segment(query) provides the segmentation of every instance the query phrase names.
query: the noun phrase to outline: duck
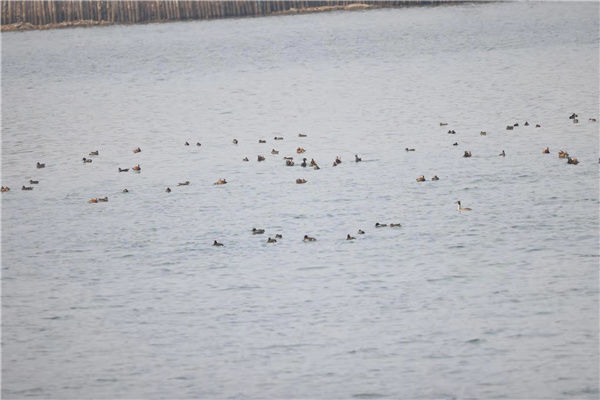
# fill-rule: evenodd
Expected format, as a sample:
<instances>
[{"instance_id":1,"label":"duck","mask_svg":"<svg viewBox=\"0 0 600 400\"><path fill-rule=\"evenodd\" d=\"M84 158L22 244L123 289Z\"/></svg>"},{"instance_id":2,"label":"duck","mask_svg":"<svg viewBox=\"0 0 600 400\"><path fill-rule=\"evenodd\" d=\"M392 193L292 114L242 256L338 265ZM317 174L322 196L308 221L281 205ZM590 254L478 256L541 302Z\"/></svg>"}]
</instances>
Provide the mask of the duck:
<instances>
[{"instance_id":1,"label":"duck","mask_svg":"<svg viewBox=\"0 0 600 400\"><path fill-rule=\"evenodd\" d=\"M10 188L6 186L5 188L5 186L1 186L1 187L0 191L3 192L11 191L10 190Z\"/></svg>"},{"instance_id":2,"label":"duck","mask_svg":"<svg viewBox=\"0 0 600 400\"><path fill-rule=\"evenodd\" d=\"M453 145L454 146L458 146L458 142L454 142Z\"/></svg>"},{"instance_id":3,"label":"duck","mask_svg":"<svg viewBox=\"0 0 600 400\"><path fill-rule=\"evenodd\" d=\"M465 151L463 157L467 158L472 156L472 155L471 151Z\"/></svg>"},{"instance_id":4,"label":"duck","mask_svg":"<svg viewBox=\"0 0 600 400\"><path fill-rule=\"evenodd\" d=\"M190 182L188 181L184 181L186 182L178 183L178 186L186 186L190 184Z\"/></svg>"},{"instance_id":5,"label":"duck","mask_svg":"<svg viewBox=\"0 0 600 400\"><path fill-rule=\"evenodd\" d=\"M95 151L93 151L89 153L89 156L95 156L99 155L99 151L97 150Z\"/></svg>"},{"instance_id":6,"label":"duck","mask_svg":"<svg viewBox=\"0 0 600 400\"><path fill-rule=\"evenodd\" d=\"M45 163L43 163L37 162L36 166L38 169L45 168Z\"/></svg>"},{"instance_id":7,"label":"duck","mask_svg":"<svg viewBox=\"0 0 600 400\"><path fill-rule=\"evenodd\" d=\"M425 176L421 176L417 178L416 179L417 182L423 182L427 180L423 177Z\"/></svg>"},{"instance_id":8,"label":"duck","mask_svg":"<svg viewBox=\"0 0 600 400\"><path fill-rule=\"evenodd\" d=\"M32 184L39 184L39 181L37 180L31 180L30 178L29 183Z\"/></svg>"},{"instance_id":9,"label":"duck","mask_svg":"<svg viewBox=\"0 0 600 400\"><path fill-rule=\"evenodd\" d=\"M458 211L462 212L465 211L470 211L473 209L464 207L461 206L461 202L459 201L455 202L458 204Z\"/></svg>"},{"instance_id":10,"label":"duck","mask_svg":"<svg viewBox=\"0 0 600 400\"><path fill-rule=\"evenodd\" d=\"M250 160L246 157L243 157L245 158L241 161L247 162Z\"/></svg>"},{"instance_id":11,"label":"duck","mask_svg":"<svg viewBox=\"0 0 600 400\"><path fill-rule=\"evenodd\" d=\"M259 143L266 143L266 140L259 139L258 142Z\"/></svg>"},{"instance_id":12,"label":"duck","mask_svg":"<svg viewBox=\"0 0 600 400\"><path fill-rule=\"evenodd\" d=\"M503 149L501 153L499 153L499 156L504 157L505 157L505 152Z\"/></svg>"},{"instance_id":13,"label":"duck","mask_svg":"<svg viewBox=\"0 0 600 400\"><path fill-rule=\"evenodd\" d=\"M376 222L375 227L378 228L383 227L387 227L387 224L381 224L378 222Z\"/></svg>"},{"instance_id":14,"label":"duck","mask_svg":"<svg viewBox=\"0 0 600 400\"><path fill-rule=\"evenodd\" d=\"M92 198L87 202L90 203L98 203L98 199L96 198Z\"/></svg>"},{"instance_id":15,"label":"duck","mask_svg":"<svg viewBox=\"0 0 600 400\"><path fill-rule=\"evenodd\" d=\"M317 165L315 160L313 159L311 159L309 166L312 167L316 165Z\"/></svg>"},{"instance_id":16,"label":"duck","mask_svg":"<svg viewBox=\"0 0 600 400\"><path fill-rule=\"evenodd\" d=\"M283 159L288 160L293 160L293 157L290 157L284 156Z\"/></svg>"},{"instance_id":17,"label":"duck","mask_svg":"<svg viewBox=\"0 0 600 400\"><path fill-rule=\"evenodd\" d=\"M124 193L128 193L129 192L127 188L125 188L121 191Z\"/></svg>"},{"instance_id":18,"label":"duck","mask_svg":"<svg viewBox=\"0 0 600 400\"><path fill-rule=\"evenodd\" d=\"M282 234L276 234L275 237L277 239L281 239L282 238Z\"/></svg>"},{"instance_id":19,"label":"duck","mask_svg":"<svg viewBox=\"0 0 600 400\"><path fill-rule=\"evenodd\" d=\"M569 154L567 152L560 150L558 153L558 157L562 159L570 157L569 156Z\"/></svg>"},{"instance_id":20,"label":"duck","mask_svg":"<svg viewBox=\"0 0 600 400\"><path fill-rule=\"evenodd\" d=\"M218 242L215 240L214 239L213 246L217 247L221 247L225 246L223 244Z\"/></svg>"},{"instance_id":21,"label":"duck","mask_svg":"<svg viewBox=\"0 0 600 400\"><path fill-rule=\"evenodd\" d=\"M134 149L133 152L133 153L137 153L141 152L141 151L140 147L138 147Z\"/></svg>"},{"instance_id":22,"label":"duck","mask_svg":"<svg viewBox=\"0 0 600 400\"><path fill-rule=\"evenodd\" d=\"M517 127L520 125L518 123L514 123L513 126L513 127Z\"/></svg>"},{"instance_id":23,"label":"duck","mask_svg":"<svg viewBox=\"0 0 600 400\"><path fill-rule=\"evenodd\" d=\"M288 159L287 161L286 159L286 166L294 166L294 162L293 161Z\"/></svg>"},{"instance_id":24,"label":"duck","mask_svg":"<svg viewBox=\"0 0 600 400\"><path fill-rule=\"evenodd\" d=\"M567 157L567 163L570 164L577 165L579 162L577 158L573 158Z\"/></svg>"},{"instance_id":25,"label":"duck","mask_svg":"<svg viewBox=\"0 0 600 400\"><path fill-rule=\"evenodd\" d=\"M480 131L480 135L483 136L487 135L487 132L485 131Z\"/></svg>"},{"instance_id":26,"label":"duck","mask_svg":"<svg viewBox=\"0 0 600 400\"><path fill-rule=\"evenodd\" d=\"M190 145L189 142L186 141L184 144L185 146L189 146Z\"/></svg>"},{"instance_id":27,"label":"duck","mask_svg":"<svg viewBox=\"0 0 600 400\"><path fill-rule=\"evenodd\" d=\"M544 154L549 154L550 152L549 147L547 147L541 152Z\"/></svg>"},{"instance_id":28,"label":"duck","mask_svg":"<svg viewBox=\"0 0 600 400\"><path fill-rule=\"evenodd\" d=\"M275 155L280 153L278 152L280 151L278 151L274 149L272 149L271 154Z\"/></svg>"},{"instance_id":29,"label":"duck","mask_svg":"<svg viewBox=\"0 0 600 400\"><path fill-rule=\"evenodd\" d=\"M572 113L570 117L569 115L569 119L575 119L579 116L575 113Z\"/></svg>"},{"instance_id":30,"label":"duck","mask_svg":"<svg viewBox=\"0 0 600 400\"><path fill-rule=\"evenodd\" d=\"M276 243L277 241L277 240L270 237L267 239L267 243Z\"/></svg>"},{"instance_id":31,"label":"duck","mask_svg":"<svg viewBox=\"0 0 600 400\"><path fill-rule=\"evenodd\" d=\"M312 237L307 236L309 235L304 235L303 241L305 242L309 242L316 241L316 239Z\"/></svg>"},{"instance_id":32,"label":"duck","mask_svg":"<svg viewBox=\"0 0 600 400\"><path fill-rule=\"evenodd\" d=\"M358 232L358 234L366 234L364 233L366 232L361 229L359 229Z\"/></svg>"},{"instance_id":33,"label":"duck","mask_svg":"<svg viewBox=\"0 0 600 400\"><path fill-rule=\"evenodd\" d=\"M306 163L307 159L305 158L303 158L303 162L301 164L302 167L306 167L307 165L307 161Z\"/></svg>"},{"instance_id":34,"label":"duck","mask_svg":"<svg viewBox=\"0 0 600 400\"><path fill-rule=\"evenodd\" d=\"M121 172L128 172L129 170L129 168L120 168L119 166L118 171Z\"/></svg>"},{"instance_id":35,"label":"duck","mask_svg":"<svg viewBox=\"0 0 600 400\"><path fill-rule=\"evenodd\" d=\"M415 149L413 148L405 148L405 151L408 152L415 151Z\"/></svg>"},{"instance_id":36,"label":"duck","mask_svg":"<svg viewBox=\"0 0 600 400\"><path fill-rule=\"evenodd\" d=\"M358 157L357 153L356 155L355 153L355 162L361 162L362 160L362 158Z\"/></svg>"},{"instance_id":37,"label":"duck","mask_svg":"<svg viewBox=\"0 0 600 400\"><path fill-rule=\"evenodd\" d=\"M401 224L399 223L392 223L391 222L390 227L401 227Z\"/></svg>"},{"instance_id":38,"label":"duck","mask_svg":"<svg viewBox=\"0 0 600 400\"><path fill-rule=\"evenodd\" d=\"M260 162L265 160L265 157L264 156L258 155L257 159L259 163Z\"/></svg>"},{"instance_id":39,"label":"duck","mask_svg":"<svg viewBox=\"0 0 600 400\"><path fill-rule=\"evenodd\" d=\"M541 125L540 124L536 124L535 128L541 128Z\"/></svg>"},{"instance_id":40,"label":"duck","mask_svg":"<svg viewBox=\"0 0 600 400\"><path fill-rule=\"evenodd\" d=\"M307 137L307 135L305 134L300 133L299 132L298 137Z\"/></svg>"},{"instance_id":41,"label":"duck","mask_svg":"<svg viewBox=\"0 0 600 400\"><path fill-rule=\"evenodd\" d=\"M346 240L354 240L357 238L350 236L350 234L347 234L347 236Z\"/></svg>"},{"instance_id":42,"label":"duck","mask_svg":"<svg viewBox=\"0 0 600 400\"><path fill-rule=\"evenodd\" d=\"M23 185L22 188L22 190L33 190L33 187L31 186L28 187Z\"/></svg>"},{"instance_id":43,"label":"duck","mask_svg":"<svg viewBox=\"0 0 600 400\"><path fill-rule=\"evenodd\" d=\"M321 168L315 163L314 167L313 168L314 170L318 170Z\"/></svg>"},{"instance_id":44,"label":"duck","mask_svg":"<svg viewBox=\"0 0 600 400\"><path fill-rule=\"evenodd\" d=\"M296 151L299 154L304 153L306 150L304 148L298 147Z\"/></svg>"},{"instance_id":45,"label":"duck","mask_svg":"<svg viewBox=\"0 0 600 400\"><path fill-rule=\"evenodd\" d=\"M578 119L573 119L573 123L575 123L575 124L579 122Z\"/></svg>"},{"instance_id":46,"label":"duck","mask_svg":"<svg viewBox=\"0 0 600 400\"><path fill-rule=\"evenodd\" d=\"M507 125L506 128L506 130L513 130L514 128L515 127L511 125Z\"/></svg>"},{"instance_id":47,"label":"duck","mask_svg":"<svg viewBox=\"0 0 600 400\"><path fill-rule=\"evenodd\" d=\"M335 163L337 164L341 164L342 162L339 156L336 156L336 158Z\"/></svg>"},{"instance_id":48,"label":"duck","mask_svg":"<svg viewBox=\"0 0 600 400\"><path fill-rule=\"evenodd\" d=\"M220 179L214 184L216 185L220 185L227 184L227 183L226 179Z\"/></svg>"},{"instance_id":49,"label":"duck","mask_svg":"<svg viewBox=\"0 0 600 400\"><path fill-rule=\"evenodd\" d=\"M171 191L171 190L168 186L165 191L166 193L170 193Z\"/></svg>"},{"instance_id":50,"label":"duck","mask_svg":"<svg viewBox=\"0 0 600 400\"><path fill-rule=\"evenodd\" d=\"M238 140L234 138L232 141L233 144L238 144Z\"/></svg>"},{"instance_id":51,"label":"duck","mask_svg":"<svg viewBox=\"0 0 600 400\"><path fill-rule=\"evenodd\" d=\"M283 140L283 137L276 137L278 136L274 137L274 140Z\"/></svg>"},{"instance_id":52,"label":"duck","mask_svg":"<svg viewBox=\"0 0 600 400\"><path fill-rule=\"evenodd\" d=\"M89 159L85 157L82 158L83 163L92 163L92 159Z\"/></svg>"},{"instance_id":53,"label":"duck","mask_svg":"<svg viewBox=\"0 0 600 400\"><path fill-rule=\"evenodd\" d=\"M528 124L527 120L524 124L524 126L529 126L529 122Z\"/></svg>"},{"instance_id":54,"label":"duck","mask_svg":"<svg viewBox=\"0 0 600 400\"><path fill-rule=\"evenodd\" d=\"M298 178L300 179L296 179L296 183L298 184L302 184L307 183L307 180L306 179L302 179Z\"/></svg>"},{"instance_id":55,"label":"duck","mask_svg":"<svg viewBox=\"0 0 600 400\"><path fill-rule=\"evenodd\" d=\"M132 170L137 172L141 171L141 168L139 164L137 165L133 167L132 166Z\"/></svg>"},{"instance_id":56,"label":"duck","mask_svg":"<svg viewBox=\"0 0 600 400\"><path fill-rule=\"evenodd\" d=\"M201 143L199 142L197 142L196 145L197 147L201 147Z\"/></svg>"},{"instance_id":57,"label":"duck","mask_svg":"<svg viewBox=\"0 0 600 400\"><path fill-rule=\"evenodd\" d=\"M440 126L444 126L448 125L448 123L442 122L439 123Z\"/></svg>"},{"instance_id":58,"label":"duck","mask_svg":"<svg viewBox=\"0 0 600 400\"><path fill-rule=\"evenodd\" d=\"M589 118L589 121L592 122L596 122L598 121L594 118Z\"/></svg>"},{"instance_id":59,"label":"duck","mask_svg":"<svg viewBox=\"0 0 600 400\"><path fill-rule=\"evenodd\" d=\"M265 230L263 229L252 228L252 233L255 234L264 234Z\"/></svg>"},{"instance_id":60,"label":"duck","mask_svg":"<svg viewBox=\"0 0 600 400\"><path fill-rule=\"evenodd\" d=\"M435 176L430 179L433 181L438 181L439 179L440 178L436 175L433 175Z\"/></svg>"},{"instance_id":61,"label":"duck","mask_svg":"<svg viewBox=\"0 0 600 400\"><path fill-rule=\"evenodd\" d=\"M98 198L98 200L97 198L98 202L108 202L108 198L107 196L103 198Z\"/></svg>"},{"instance_id":62,"label":"duck","mask_svg":"<svg viewBox=\"0 0 600 400\"><path fill-rule=\"evenodd\" d=\"M451 134L456 134L455 130L450 130L446 133Z\"/></svg>"}]
</instances>

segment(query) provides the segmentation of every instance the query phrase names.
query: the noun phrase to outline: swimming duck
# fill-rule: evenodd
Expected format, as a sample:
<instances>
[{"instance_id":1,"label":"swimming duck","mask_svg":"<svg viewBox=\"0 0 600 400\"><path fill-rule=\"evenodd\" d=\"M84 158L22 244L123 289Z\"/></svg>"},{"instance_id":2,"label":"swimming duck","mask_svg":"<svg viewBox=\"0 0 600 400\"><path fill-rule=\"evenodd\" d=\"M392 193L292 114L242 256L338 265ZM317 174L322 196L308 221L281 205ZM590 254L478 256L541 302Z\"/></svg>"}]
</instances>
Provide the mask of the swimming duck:
<instances>
[{"instance_id":1,"label":"swimming duck","mask_svg":"<svg viewBox=\"0 0 600 400\"><path fill-rule=\"evenodd\" d=\"M406 153L407 152L414 151L416 150L413 148L405 148Z\"/></svg>"},{"instance_id":2,"label":"swimming duck","mask_svg":"<svg viewBox=\"0 0 600 400\"><path fill-rule=\"evenodd\" d=\"M121 167L118 168L119 172L128 172L129 170L129 168L119 168Z\"/></svg>"},{"instance_id":3,"label":"swimming duck","mask_svg":"<svg viewBox=\"0 0 600 400\"><path fill-rule=\"evenodd\" d=\"M186 181L182 183L178 183L178 186L186 186L190 184L190 182L188 181Z\"/></svg>"},{"instance_id":4,"label":"swimming duck","mask_svg":"<svg viewBox=\"0 0 600 400\"><path fill-rule=\"evenodd\" d=\"M234 138L233 141L232 139L233 144L238 144L238 140Z\"/></svg>"},{"instance_id":5,"label":"swimming duck","mask_svg":"<svg viewBox=\"0 0 600 400\"><path fill-rule=\"evenodd\" d=\"M165 192L170 193L171 191L171 190L168 186L165 191Z\"/></svg>"},{"instance_id":6,"label":"swimming duck","mask_svg":"<svg viewBox=\"0 0 600 400\"><path fill-rule=\"evenodd\" d=\"M98 203L98 199L96 198L92 198L87 202L90 203Z\"/></svg>"},{"instance_id":7,"label":"swimming duck","mask_svg":"<svg viewBox=\"0 0 600 400\"><path fill-rule=\"evenodd\" d=\"M568 158L569 156L570 155L566 152L561 150L558 153L558 157L561 158Z\"/></svg>"},{"instance_id":8,"label":"swimming duck","mask_svg":"<svg viewBox=\"0 0 600 400\"><path fill-rule=\"evenodd\" d=\"M390 227L401 227L401 224L399 223L392 223L391 222Z\"/></svg>"},{"instance_id":9,"label":"swimming duck","mask_svg":"<svg viewBox=\"0 0 600 400\"><path fill-rule=\"evenodd\" d=\"M298 154L304 153L306 150L304 148L298 147L296 151L297 151Z\"/></svg>"},{"instance_id":10,"label":"swimming duck","mask_svg":"<svg viewBox=\"0 0 600 400\"><path fill-rule=\"evenodd\" d=\"M355 237L350 236L350 234L347 234L347 236L346 240L355 240Z\"/></svg>"},{"instance_id":11,"label":"swimming duck","mask_svg":"<svg viewBox=\"0 0 600 400\"><path fill-rule=\"evenodd\" d=\"M520 124L516 123L512 125L515 127L518 127L519 125Z\"/></svg>"},{"instance_id":12,"label":"swimming duck","mask_svg":"<svg viewBox=\"0 0 600 400\"><path fill-rule=\"evenodd\" d=\"M265 230L263 229L252 228L252 233L255 234L264 234Z\"/></svg>"},{"instance_id":13,"label":"swimming duck","mask_svg":"<svg viewBox=\"0 0 600 400\"><path fill-rule=\"evenodd\" d=\"M2 192L6 192L10 190L10 188L9 187L1 186L1 187L0 191Z\"/></svg>"},{"instance_id":14,"label":"swimming duck","mask_svg":"<svg viewBox=\"0 0 600 400\"><path fill-rule=\"evenodd\" d=\"M381 224L378 222L376 222L375 226L376 228L383 227L387 227L387 224Z\"/></svg>"},{"instance_id":15,"label":"swimming duck","mask_svg":"<svg viewBox=\"0 0 600 400\"><path fill-rule=\"evenodd\" d=\"M579 163L577 158L573 158L567 157L567 163L570 164L577 165Z\"/></svg>"},{"instance_id":16,"label":"swimming duck","mask_svg":"<svg viewBox=\"0 0 600 400\"><path fill-rule=\"evenodd\" d=\"M265 160L265 157L264 156L258 155L257 159L259 163L260 162Z\"/></svg>"},{"instance_id":17,"label":"swimming duck","mask_svg":"<svg viewBox=\"0 0 600 400\"><path fill-rule=\"evenodd\" d=\"M547 147L541 152L544 154L549 154L550 152L549 147Z\"/></svg>"},{"instance_id":18,"label":"swimming duck","mask_svg":"<svg viewBox=\"0 0 600 400\"><path fill-rule=\"evenodd\" d=\"M225 246L223 244L218 242L215 240L214 239L213 246L218 247L220 247Z\"/></svg>"},{"instance_id":19,"label":"swimming duck","mask_svg":"<svg viewBox=\"0 0 600 400\"><path fill-rule=\"evenodd\" d=\"M197 142L196 145L197 147L201 147L201 143L199 142Z\"/></svg>"},{"instance_id":20,"label":"swimming duck","mask_svg":"<svg viewBox=\"0 0 600 400\"><path fill-rule=\"evenodd\" d=\"M125 188L121 191L124 193L128 193L129 192L127 188Z\"/></svg>"},{"instance_id":21,"label":"swimming duck","mask_svg":"<svg viewBox=\"0 0 600 400\"><path fill-rule=\"evenodd\" d=\"M480 135L483 136L487 135L487 132L485 131L480 131Z\"/></svg>"},{"instance_id":22,"label":"swimming duck","mask_svg":"<svg viewBox=\"0 0 600 400\"><path fill-rule=\"evenodd\" d=\"M359 229L358 232L358 234L365 234L365 232L363 230Z\"/></svg>"},{"instance_id":23,"label":"swimming duck","mask_svg":"<svg viewBox=\"0 0 600 400\"><path fill-rule=\"evenodd\" d=\"M535 128L539 128L542 126L540 124L536 124Z\"/></svg>"},{"instance_id":24,"label":"swimming duck","mask_svg":"<svg viewBox=\"0 0 600 400\"><path fill-rule=\"evenodd\" d=\"M83 163L92 163L92 159L88 159L85 157L82 158Z\"/></svg>"},{"instance_id":25,"label":"swimming duck","mask_svg":"<svg viewBox=\"0 0 600 400\"><path fill-rule=\"evenodd\" d=\"M139 164L137 165L133 167L132 166L132 170L137 172L141 171L141 168Z\"/></svg>"},{"instance_id":26,"label":"swimming duck","mask_svg":"<svg viewBox=\"0 0 600 400\"><path fill-rule=\"evenodd\" d=\"M272 149L271 154L275 154L273 155L279 154L279 151L278 151L274 149Z\"/></svg>"},{"instance_id":27,"label":"swimming duck","mask_svg":"<svg viewBox=\"0 0 600 400\"><path fill-rule=\"evenodd\" d=\"M288 157L284 156L283 159L288 160L293 160L293 157Z\"/></svg>"},{"instance_id":28,"label":"swimming duck","mask_svg":"<svg viewBox=\"0 0 600 400\"><path fill-rule=\"evenodd\" d=\"M260 139L259 138L258 143L266 143L266 140L262 140Z\"/></svg>"},{"instance_id":29,"label":"swimming duck","mask_svg":"<svg viewBox=\"0 0 600 400\"><path fill-rule=\"evenodd\" d=\"M241 161L247 162L250 160L246 157Z\"/></svg>"},{"instance_id":30,"label":"swimming duck","mask_svg":"<svg viewBox=\"0 0 600 400\"><path fill-rule=\"evenodd\" d=\"M93 151L89 153L89 156L92 156L99 155L99 151L97 150L95 151Z\"/></svg>"},{"instance_id":31,"label":"swimming duck","mask_svg":"<svg viewBox=\"0 0 600 400\"><path fill-rule=\"evenodd\" d=\"M309 242L316 241L316 239L308 236L309 235L304 235L303 241L305 242Z\"/></svg>"},{"instance_id":32,"label":"swimming duck","mask_svg":"<svg viewBox=\"0 0 600 400\"><path fill-rule=\"evenodd\" d=\"M456 134L455 130L450 130L446 133L451 134Z\"/></svg>"},{"instance_id":33,"label":"swimming duck","mask_svg":"<svg viewBox=\"0 0 600 400\"><path fill-rule=\"evenodd\" d=\"M427 180L423 177L425 176L421 176L416 179L417 182L422 182Z\"/></svg>"},{"instance_id":34,"label":"swimming duck","mask_svg":"<svg viewBox=\"0 0 600 400\"><path fill-rule=\"evenodd\" d=\"M594 118L589 118L589 121L592 122L596 122L598 121Z\"/></svg>"},{"instance_id":35,"label":"swimming duck","mask_svg":"<svg viewBox=\"0 0 600 400\"><path fill-rule=\"evenodd\" d=\"M288 159L287 161L286 159L286 166L294 166L294 162L293 161Z\"/></svg>"},{"instance_id":36,"label":"swimming duck","mask_svg":"<svg viewBox=\"0 0 600 400\"><path fill-rule=\"evenodd\" d=\"M336 158L335 163L337 164L341 164L342 162L339 156L336 156Z\"/></svg>"},{"instance_id":37,"label":"swimming duck","mask_svg":"<svg viewBox=\"0 0 600 400\"><path fill-rule=\"evenodd\" d=\"M298 178L300 179L296 179L296 183L298 184L302 184L307 183L307 180L306 179L302 179Z\"/></svg>"},{"instance_id":38,"label":"swimming duck","mask_svg":"<svg viewBox=\"0 0 600 400\"><path fill-rule=\"evenodd\" d=\"M277 239L281 239L282 237L282 235L280 234L276 234L275 237Z\"/></svg>"},{"instance_id":39,"label":"swimming duck","mask_svg":"<svg viewBox=\"0 0 600 400\"><path fill-rule=\"evenodd\" d=\"M184 145L187 146L189 146L189 142L186 141Z\"/></svg>"},{"instance_id":40,"label":"swimming duck","mask_svg":"<svg viewBox=\"0 0 600 400\"><path fill-rule=\"evenodd\" d=\"M436 181L440 179L439 178L437 175L433 175L435 176L431 178L432 181Z\"/></svg>"},{"instance_id":41,"label":"swimming duck","mask_svg":"<svg viewBox=\"0 0 600 400\"><path fill-rule=\"evenodd\" d=\"M472 156L471 152L469 151L465 151L463 157L467 158Z\"/></svg>"},{"instance_id":42,"label":"swimming duck","mask_svg":"<svg viewBox=\"0 0 600 400\"><path fill-rule=\"evenodd\" d=\"M300 133L299 132L298 137L307 137L307 135L305 134Z\"/></svg>"},{"instance_id":43,"label":"swimming duck","mask_svg":"<svg viewBox=\"0 0 600 400\"><path fill-rule=\"evenodd\" d=\"M473 209L469 208L466 208L461 206L461 202L459 201L455 202L458 204L458 211L462 212L463 211L470 211Z\"/></svg>"},{"instance_id":44,"label":"swimming duck","mask_svg":"<svg viewBox=\"0 0 600 400\"><path fill-rule=\"evenodd\" d=\"M570 117L569 115L569 119L575 119L579 116L575 113L572 113Z\"/></svg>"},{"instance_id":45,"label":"swimming duck","mask_svg":"<svg viewBox=\"0 0 600 400\"><path fill-rule=\"evenodd\" d=\"M515 128L511 125L507 125L506 128L506 130L512 130Z\"/></svg>"},{"instance_id":46,"label":"swimming duck","mask_svg":"<svg viewBox=\"0 0 600 400\"><path fill-rule=\"evenodd\" d=\"M274 140L283 140L283 137L276 137L278 136L274 137Z\"/></svg>"},{"instance_id":47,"label":"swimming duck","mask_svg":"<svg viewBox=\"0 0 600 400\"><path fill-rule=\"evenodd\" d=\"M30 178L29 183L32 184L39 184L39 181L35 180L31 180Z\"/></svg>"},{"instance_id":48,"label":"swimming duck","mask_svg":"<svg viewBox=\"0 0 600 400\"><path fill-rule=\"evenodd\" d=\"M361 162L362 160L362 158L358 157L357 153L356 155L355 153L355 162Z\"/></svg>"},{"instance_id":49,"label":"swimming duck","mask_svg":"<svg viewBox=\"0 0 600 400\"><path fill-rule=\"evenodd\" d=\"M37 162L36 167L39 168L45 168L45 163L41 163Z\"/></svg>"},{"instance_id":50,"label":"swimming duck","mask_svg":"<svg viewBox=\"0 0 600 400\"><path fill-rule=\"evenodd\" d=\"M524 124L524 126L529 126L529 122L528 124L527 120Z\"/></svg>"},{"instance_id":51,"label":"swimming duck","mask_svg":"<svg viewBox=\"0 0 600 400\"><path fill-rule=\"evenodd\" d=\"M216 185L220 185L227 184L227 183L226 179L220 179L214 184Z\"/></svg>"},{"instance_id":52,"label":"swimming duck","mask_svg":"<svg viewBox=\"0 0 600 400\"><path fill-rule=\"evenodd\" d=\"M33 190L33 187L31 186L28 187L23 185L22 188L22 190Z\"/></svg>"},{"instance_id":53,"label":"swimming duck","mask_svg":"<svg viewBox=\"0 0 600 400\"><path fill-rule=\"evenodd\" d=\"M270 237L269 237L267 241L267 243L276 243L277 241L277 240Z\"/></svg>"},{"instance_id":54,"label":"swimming duck","mask_svg":"<svg viewBox=\"0 0 600 400\"><path fill-rule=\"evenodd\" d=\"M108 202L108 197L104 197L106 198L98 198L98 200L97 198L98 202Z\"/></svg>"},{"instance_id":55,"label":"swimming duck","mask_svg":"<svg viewBox=\"0 0 600 400\"><path fill-rule=\"evenodd\" d=\"M448 125L448 124L444 122L440 122L439 124L440 126L444 126Z\"/></svg>"},{"instance_id":56,"label":"swimming duck","mask_svg":"<svg viewBox=\"0 0 600 400\"><path fill-rule=\"evenodd\" d=\"M301 164L302 167L306 167L307 165L307 161L306 163L307 159L305 158L303 158L303 162Z\"/></svg>"},{"instance_id":57,"label":"swimming duck","mask_svg":"<svg viewBox=\"0 0 600 400\"><path fill-rule=\"evenodd\" d=\"M453 146L458 146L458 142L454 142L456 143L453 143Z\"/></svg>"},{"instance_id":58,"label":"swimming duck","mask_svg":"<svg viewBox=\"0 0 600 400\"><path fill-rule=\"evenodd\" d=\"M503 149L501 153L499 153L499 156L504 157L505 157L505 152Z\"/></svg>"},{"instance_id":59,"label":"swimming duck","mask_svg":"<svg viewBox=\"0 0 600 400\"><path fill-rule=\"evenodd\" d=\"M311 167L315 166L316 165L317 165L314 159L311 159L311 161L309 165Z\"/></svg>"},{"instance_id":60,"label":"swimming duck","mask_svg":"<svg viewBox=\"0 0 600 400\"><path fill-rule=\"evenodd\" d=\"M141 152L141 151L140 147L138 147L134 149L133 152L133 153L137 153Z\"/></svg>"}]
</instances>

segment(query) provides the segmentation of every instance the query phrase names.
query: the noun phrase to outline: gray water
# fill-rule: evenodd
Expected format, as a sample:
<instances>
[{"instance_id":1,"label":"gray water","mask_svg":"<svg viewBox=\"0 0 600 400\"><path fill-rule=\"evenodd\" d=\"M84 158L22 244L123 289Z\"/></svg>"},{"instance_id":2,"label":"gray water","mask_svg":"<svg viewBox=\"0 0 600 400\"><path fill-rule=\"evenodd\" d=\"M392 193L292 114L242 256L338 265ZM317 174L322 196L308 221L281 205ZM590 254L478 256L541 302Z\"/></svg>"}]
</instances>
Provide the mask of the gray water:
<instances>
[{"instance_id":1,"label":"gray water","mask_svg":"<svg viewBox=\"0 0 600 400\"><path fill-rule=\"evenodd\" d=\"M598 206L598 124L587 119L599 118L598 3L495 3L491 4L379 10L2 34L2 184L12 187L2 197L2 397L9 398L598 398ZM285 167L283 158L301 145L322 169ZM579 159L579 165L569 165L556 155L561 148ZM80 160L94 149L101 152L90 165ZM19 190L30 179L40 179L32 192ZM402 223L402 228L374 228L374 223ZM109 203L88 204L89 198L106 196ZM275 245L265 243L275 232L284 235ZM117 173L140 163L141 173ZM459 214L455 201L474 210ZM251 235L252 227L265 228L265 235ZM318 238L315 243L303 243L305 233ZM219 178L227 178L228 185L213 186ZM339 155L344 162L333 169L332 162ZM295 185L295 178L307 178L307 185ZM578 125L567 117L577 111ZM509 132L506 124L521 124ZM226 246L211 247L214 239Z\"/></svg>"}]
</instances>

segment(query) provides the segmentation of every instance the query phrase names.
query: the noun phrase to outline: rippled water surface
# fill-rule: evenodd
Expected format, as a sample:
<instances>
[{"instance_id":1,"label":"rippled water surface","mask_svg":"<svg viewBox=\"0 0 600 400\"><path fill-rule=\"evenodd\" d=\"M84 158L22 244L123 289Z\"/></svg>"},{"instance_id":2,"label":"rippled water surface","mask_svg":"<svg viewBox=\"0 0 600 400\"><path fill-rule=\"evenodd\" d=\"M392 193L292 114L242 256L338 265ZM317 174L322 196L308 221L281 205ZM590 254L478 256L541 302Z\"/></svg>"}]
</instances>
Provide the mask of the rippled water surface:
<instances>
[{"instance_id":1,"label":"rippled water surface","mask_svg":"<svg viewBox=\"0 0 600 400\"><path fill-rule=\"evenodd\" d=\"M12 188L2 195L2 391L3 398L499 398L598 398L598 124L588 120L598 117L598 3L502 3L366 11L2 34L2 184ZM322 167L318 171L298 166L299 146ZM581 161L575 166L556 156L561 148ZM31 192L19 190L30 179L41 181ZM401 228L375 228L374 223L402 223ZM99 149L91 164L82 164L81 157ZM285 168L283 156L295 156L297 166ZM89 198L106 196L108 203L88 204ZM140 163L141 173L117 173ZM278 232L284 237L274 245L265 240ZM265 235L251 235L252 226L266 229ZM305 233L318 238L315 243L302 243ZM456 200L473 211L458 213ZM344 163L334 168L332 162L338 154ZM509 132L504 127L517 121L520 126ZM578 125L567 117L577 111ZM228 185L212 185L222 177Z\"/></svg>"}]
</instances>

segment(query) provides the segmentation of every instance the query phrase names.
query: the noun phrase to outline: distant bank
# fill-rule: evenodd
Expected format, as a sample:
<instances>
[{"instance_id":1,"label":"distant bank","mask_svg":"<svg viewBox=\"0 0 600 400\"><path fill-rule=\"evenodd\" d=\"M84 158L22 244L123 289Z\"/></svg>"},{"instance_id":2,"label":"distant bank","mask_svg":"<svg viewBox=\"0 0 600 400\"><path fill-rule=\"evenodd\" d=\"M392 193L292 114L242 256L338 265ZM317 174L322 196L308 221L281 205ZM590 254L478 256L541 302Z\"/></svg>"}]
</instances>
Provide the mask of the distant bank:
<instances>
[{"instance_id":1,"label":"distant bank","mask_svg":"<svg viewBox=\"0 0 600 400\"><path fill-rule=\"evenodd\" d=\"M368 1L362 0L330 1L267 1L263 0L199 1L160 0L146 1L124 0L117 1L103 0L44 0L1 0L1 31L10 31L61 28L65 27L143 23L254 16L260 16L344 10L357 10L371 8L421 6L458 3L451 1L420 0L404 1Z\"/></svg>"}]
</instances>

